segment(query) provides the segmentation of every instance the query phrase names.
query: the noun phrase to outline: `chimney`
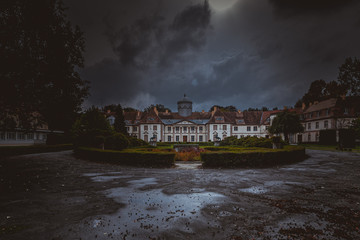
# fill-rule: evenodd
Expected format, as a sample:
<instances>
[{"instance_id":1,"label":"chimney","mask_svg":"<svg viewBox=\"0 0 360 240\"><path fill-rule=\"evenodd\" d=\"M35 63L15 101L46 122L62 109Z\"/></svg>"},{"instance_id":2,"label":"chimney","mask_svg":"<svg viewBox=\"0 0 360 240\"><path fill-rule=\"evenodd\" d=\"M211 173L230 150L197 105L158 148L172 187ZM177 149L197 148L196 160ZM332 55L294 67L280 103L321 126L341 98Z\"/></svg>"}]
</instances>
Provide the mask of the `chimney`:
<instances>
[{"instance_id":1,"label":"chimney","mask_svg":"<svg viewBox=\"0 0 360 240\"><path fill-rule=\"evenodd\" d=\"M285 107L282 109L287 110L287 106L283 106Z\"/></svg>"},{"instance_id":2,"label":"chimney","mask_svg":"<svg viewBox=\"0 0 360 240\"><path fill-rule=\"evenodd\" d=\"M214 112L218 111L217 110L217 106L214 106Z\"/></svg>"},{"instance_id":3,"label":"chimney","mask_svg":"<svg viewBox=\"0 0 360 240\"><path fill-rule=\"evenodd\" d=\"M202 109L202 113L205 113L204 109L203 111Z\"/></svg>"},{"instance_id":4,"label":"chimney","mask_svg":"<svg viewBox=\"0 0 360 240\"><path fill-rule=\"evenodd\" d=\"M107 112L108 114L111 113L110 109L108 109Z\"/></svg>"},{"instance_id":5,"label":"chimney","mask_svg":"<svg viewBox=\"0 0 360 240\"><path fill-rule=\"evenodd\" d=\"M158 112L156 107L154 107L154 111L157 116L158 114Z\"/></svg>"},{"instance_id":6,"label":"chimney","mask_svg":"<svg viewBox=\"0 0 360 240\"><path fill-rule=\"evenodd\" d=\"M319 101L315 101L314 104L315 105L319 103Z\"/></svg>"},{"instance_id":7,"label":"chimney","mask_svg":"<svg viewBox=\"0 0 360 240\"><path fill-rule=\"evenodd\" d=\"M166 109L165 112L167 115L169 113L168 109Z\"/></svg>"},{"instance_id":8,"label":"chimney","mask_svg":"<svg viewBox=\"0 0 360 240\"><path fill-rule=\"evenodd\" d=\"M239 108L238 113L241 114L241 110Z\"/></svg>"},{"instance_id":9,"label":"chimney","mask_svg":"<svg viewBox=\"0 0 360 240\"><path fill-rule=\"evenodd\" d=\"M140 117L140 113L142 112L138 111L137 112L137 117L135 118L139 119Z\"/></svg>"},{"instance_id":10,"label":"chimney","mask_svg":"<svg viewBox=\"0 0 360 240\"><path fill-rule=\"evenodd\" d=\"M340 96L342 100L345 100L346 99L346 95L344 94Z\"/></svg>"},{"instance_id":11,"label":"chimney","mask_svg":"<svg viewBox=\"0 0 360 240\"><path fill-rule=\"evenodd\" d=\"M303 101L302 106L302 110L305 110L306 106L306 105Z\"/></svg>"},{"instance_id":12,"label":"chimney","mask_svg":"<svg viewBox=\"0 0 360 240\"><path fill-rule=\"evenodd\" d=\"M312 102L310 102L309 105L309 107L312 106Z\"/></svg>"}]
</instances>

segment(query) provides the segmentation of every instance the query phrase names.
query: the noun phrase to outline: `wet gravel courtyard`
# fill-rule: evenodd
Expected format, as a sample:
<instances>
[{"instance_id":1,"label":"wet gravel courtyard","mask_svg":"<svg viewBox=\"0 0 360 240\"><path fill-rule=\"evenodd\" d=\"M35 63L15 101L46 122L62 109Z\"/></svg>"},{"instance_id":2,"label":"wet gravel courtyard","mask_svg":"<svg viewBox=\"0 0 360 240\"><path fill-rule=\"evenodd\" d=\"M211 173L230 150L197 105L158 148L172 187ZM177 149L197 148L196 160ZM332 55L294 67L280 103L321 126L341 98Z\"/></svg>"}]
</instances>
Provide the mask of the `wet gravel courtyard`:
<instances>
[{"instance_id":1,"label":"wet gravel courtyard","mask_svg":"<svg viewBox=\"0 0 360 240\"><path fill-rule=\"evenodd\" d=\"M134 168L94 163L74 158L71 151L20 156L0 160L0 239L190 239L232 239L236 240L251 239L360 239L360 154L307 150L309 158L300 163L273 168L257 169L202 169L190 163L180 164L175 168L167 169Z\"/></svg>"}]
</instances>

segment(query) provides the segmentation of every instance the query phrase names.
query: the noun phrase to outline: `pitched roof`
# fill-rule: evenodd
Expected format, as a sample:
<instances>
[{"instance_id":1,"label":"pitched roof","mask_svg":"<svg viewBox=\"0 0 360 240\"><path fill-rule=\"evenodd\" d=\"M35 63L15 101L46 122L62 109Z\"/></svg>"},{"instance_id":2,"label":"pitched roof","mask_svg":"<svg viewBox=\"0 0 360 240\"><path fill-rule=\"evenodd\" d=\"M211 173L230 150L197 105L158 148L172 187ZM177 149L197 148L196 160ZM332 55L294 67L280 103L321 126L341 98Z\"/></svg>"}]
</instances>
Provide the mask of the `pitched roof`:
<instances>
[{"instance_id":1,"label":"pitched roof","mask_svg":"<svg viewBox=\"0 0 360 240\"><path fill-rule=\"evenodd\" d=\"M337 102L337 99L335 98L331 98L320 102L316 104L314 104L308 107L304 112L307 113L318 111L325 109L331 108L336 106Z\"/></svg>"}]
</instances>

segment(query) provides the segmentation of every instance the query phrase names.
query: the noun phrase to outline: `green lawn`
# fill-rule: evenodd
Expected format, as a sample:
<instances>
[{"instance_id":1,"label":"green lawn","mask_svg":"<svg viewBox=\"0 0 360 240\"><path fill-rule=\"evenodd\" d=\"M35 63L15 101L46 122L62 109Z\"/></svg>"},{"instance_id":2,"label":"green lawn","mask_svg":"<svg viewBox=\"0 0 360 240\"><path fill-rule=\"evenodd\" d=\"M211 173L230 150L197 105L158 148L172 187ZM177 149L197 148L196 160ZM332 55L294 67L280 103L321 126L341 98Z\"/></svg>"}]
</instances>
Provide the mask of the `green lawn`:
<instances>
[{"instance_id":1,"label":"green lawn","mask_svg":"<svg viewBox=\"0 0 360 240\"><path fill-rule=\"evenodd\" d=\"M337 145L325 145L309 144L301 144L301 146L303 146L307 149L317 150L332 151L341 151L337 149ZM352 149L352 152L356 152L360 153L360 146L358 146L354 149Z\"/></svg>"}]
</instances>

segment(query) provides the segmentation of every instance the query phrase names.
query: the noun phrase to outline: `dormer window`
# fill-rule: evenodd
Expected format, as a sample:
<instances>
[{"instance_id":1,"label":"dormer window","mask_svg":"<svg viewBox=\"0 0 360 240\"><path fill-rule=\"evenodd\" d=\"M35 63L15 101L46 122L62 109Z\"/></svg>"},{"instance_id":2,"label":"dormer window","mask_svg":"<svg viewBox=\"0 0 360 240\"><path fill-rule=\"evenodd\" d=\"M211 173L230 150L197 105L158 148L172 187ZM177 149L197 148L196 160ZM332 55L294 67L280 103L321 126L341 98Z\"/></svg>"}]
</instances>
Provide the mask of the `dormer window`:
<instances>
[{"instance_id":1,"label":"dormer window","mask_svg":"<svg viewBox=\"0 0 360 240\"><path fill-rule=\"evenodd\" d=\"M151 117L150 118L149 116L148 121L154 121L155 119Z\"/></svg>"},{"instance_id":2,"label":"dormer window","mask_svg":"<svg viewBox=\"0 0 360 240\"><path fill-rule=\"evenodd\" d=\"M244 123L244 120L242 119L237 119L237 123L240 124Z\"/></svg>"},{"instance_id":3,"label":"dormer window","mask_svg":"<svg viewBox=\"0 0 360 240\"><path fill-rule=\"evenodd\" d=\"M222 121L223 119L223 117L216 117L215 120L218 121Z\"/></svg>"},{"instance_id":4,"label":"dormer window","mask_svg":"<svg viewBox=\"0 0 360 240\"><path fill-rule=\"evenodd\" d=\"M268 122L270 122L270 118L268 117L266 120L266 122L270 123Z\"/></svg>"}]
</instances>

